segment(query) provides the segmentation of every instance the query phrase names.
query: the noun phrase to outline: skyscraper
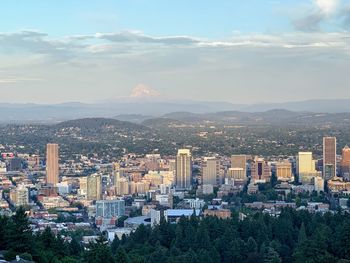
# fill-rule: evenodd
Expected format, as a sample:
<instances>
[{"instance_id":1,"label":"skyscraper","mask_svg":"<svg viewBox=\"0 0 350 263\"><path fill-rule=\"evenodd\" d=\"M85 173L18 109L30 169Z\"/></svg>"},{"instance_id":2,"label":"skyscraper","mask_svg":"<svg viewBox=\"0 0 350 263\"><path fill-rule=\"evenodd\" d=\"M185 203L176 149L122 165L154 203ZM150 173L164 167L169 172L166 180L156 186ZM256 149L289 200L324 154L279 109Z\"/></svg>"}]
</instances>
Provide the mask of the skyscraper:
<instances>
[{"instance_id":1,"label":"skyscraper","mask_svg":"<svg viewBox=\"0 0 350 263\"><path fill-rule=\"evenodd\" d=\"M246 155L232 155L231 158L231 168L239 168L243 169L243 174L246 175L246 163L247 159Z\"/></svg>"},{"instance_id":2,"label":"skyscraper","mask_svg":"<svg viewBox=\"0 0 350 263\"><path fill-rule=\"evenodd\" d=\"M220 170L220 162L217 158L213 157L206 157L203 159L202 166L202 184L205 185L211 184L212 185L217 185L218 183L219 174Z\"/></svg>"},{"instance_id":3,"label":"skyscraper","mask_svg":"<svg viewBox=\"0 0 350 263\"><path fill-rule=\"evenodd\" d=\"M348 180L350 176L349 177L350 171L350 148L346 145L342 150L341 170L342 175L344 179Z\"/></svg>"},{"instance_id":4,"label":"skyscraper","mask_svg":"<svg viewBox=\"0 0 350 263\"><path fill-rule=\"evenodd\" d=\"M288 160L284 160L276 163L276 176L278 180L283 181L289 181L293 179L292 172L292 165Z\"/></svg>"},{"instance_id":5,"label":"skyscraper","mask_svg":"<svg viewBox=\"0 0 350 263\"><path fill-rule=\"evenodd\" d=\"M46 181L47 185L55 186L59 181L59 153L58 144L48 143L50 144L47 144L46 166Z\"/></svg>"},{"instance_id":6,"label":"skyscraper","mask_svg":"<svg viewBox=\"0 0 350 263\"><path fill-rule=\"evenodd\" d=\"M270 166L267 162L262 159L258 158L255 158L254 162L252 162L251 167L251 173L252 183L265 183L270 181L271 177L271 170Z\"/></svg>"},{"instance_id":7,"label":"skyscraper","mask_svg":"<svg viewBox=\"0 0 350 263\"><path fill-rule=\"evenodd\" d=\"M323 176L325 180L328 180L332 178L336 175L336 138L334 137L324 137L323 140Z\"/></svg>"},{"instance_id":8,"label":"skyscraper","mask_svg":"<svg viewBox=\"0 0 350 263\"><path fill-rule=\"evenodd\" d=\"M192 159L191 154L189 149L179 149L177 154L176 161L176 182L175 184L177 189L179 189L186 190L191 189L192 173Z\"/></svg>"},{"instance_id":9,"label":"skyscraper","mask_svg":"<svg viewBox=\"0 0 350 263\"><path fill-rule=\"evenodd\" d=\"M316 176L317 176L317 172L315 168L315 162L313 159L312 152L300 152L298 153L297 162L297 173L299 177L299 182L303 183L304 184L308 184L312 183L312 179Z\"/></svg>"},{"instance_id":10,"label":"skyscraper","mask_svg":"<svg viewBox=\"0 0 350 263\"><path fill-rule=\"evenodd\" d=\"M92 200L100 200L102 197L102 190L101 179L101 175L99 174L93 174L88 177L87 178L87 199Z\"/></svg>"}]
</instances>

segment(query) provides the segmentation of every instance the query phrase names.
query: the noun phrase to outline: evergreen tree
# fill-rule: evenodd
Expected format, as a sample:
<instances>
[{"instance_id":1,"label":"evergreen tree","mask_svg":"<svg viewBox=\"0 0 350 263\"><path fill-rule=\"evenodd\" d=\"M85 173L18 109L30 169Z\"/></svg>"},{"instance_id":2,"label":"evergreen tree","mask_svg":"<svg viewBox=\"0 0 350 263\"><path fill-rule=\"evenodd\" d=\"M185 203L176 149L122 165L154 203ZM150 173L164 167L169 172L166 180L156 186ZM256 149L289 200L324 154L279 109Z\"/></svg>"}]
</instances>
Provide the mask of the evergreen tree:
<instances>
[{"instance_id":1,"label":"evergreen tree","mask_svg":"<svg viewBox=\"0 0 350 263\"><path fill-rule=\"evenodd\" d=\"M264 255L264 263L280 263L281 261L281 260L278 253L272 248L270 247L268 247Z\"/></svg>"},{"instance_id":2,"label":"evergreen tree","mask_svg":"<svg viewBox=\"0 0 350 263\"><path fill-rule=\"evenodd\" d=\"M120 247L119 247L116 252L115 261L117 263L129 263L129 260L127 255L124 249Z\"/></svg>"}]
</instances>

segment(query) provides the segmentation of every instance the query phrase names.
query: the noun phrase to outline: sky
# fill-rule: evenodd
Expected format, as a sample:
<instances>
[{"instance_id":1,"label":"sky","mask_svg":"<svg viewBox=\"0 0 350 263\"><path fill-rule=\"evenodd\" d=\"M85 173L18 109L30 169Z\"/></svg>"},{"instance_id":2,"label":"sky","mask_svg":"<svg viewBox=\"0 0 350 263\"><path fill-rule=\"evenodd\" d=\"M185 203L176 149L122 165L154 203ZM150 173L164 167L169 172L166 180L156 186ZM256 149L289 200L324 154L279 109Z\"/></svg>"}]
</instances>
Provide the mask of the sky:
<instances>
[{"instance_id":1,"label":"sky","mask_svg":"<svg viewBox=\"0 0 350 263\"><path fill-rule=\"evenodd\" d=\"M350 98L350 0L155 0L59 0L2 0L0 6L0 103L57 103L74 101L95 102L129 97L135 87L144 87L163 98L211 101L225 101L235 103L261 103L319 99Z\"/></svg>"}]
</instances>

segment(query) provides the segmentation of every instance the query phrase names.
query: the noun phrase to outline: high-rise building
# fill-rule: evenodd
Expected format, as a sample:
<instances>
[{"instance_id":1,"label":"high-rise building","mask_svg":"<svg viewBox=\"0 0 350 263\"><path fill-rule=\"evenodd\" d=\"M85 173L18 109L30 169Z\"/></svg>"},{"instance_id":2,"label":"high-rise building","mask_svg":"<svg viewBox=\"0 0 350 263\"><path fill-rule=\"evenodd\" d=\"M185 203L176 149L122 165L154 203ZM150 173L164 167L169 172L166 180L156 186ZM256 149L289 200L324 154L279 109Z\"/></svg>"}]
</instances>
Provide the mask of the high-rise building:
<instances>
[{"instance_id":1,"label":"high-rise building","mask_svg":"<svg viewBox=\"0 0 350 263\"><path fill-rule=\"evenodd\" d=\"M177 189L187 190L191 189L192 175L192 160L191 153L189 149L179 149L177 154L176 161L176 184L175 184Z\"/></svg>"},{"instance_id":2,"label":"high-rise building","mask_svg":"<svg viewBox=\"0 0 350 263\"><path fill-rule=\"evenodd\" d=\"M231 167L227 172L227 174L226 183L236 185L243 185L246 183L247 179L247 170L246 166L247 156L245 155L232 155L231 158Z\"/></svg>"},{"instance_id":3,"label":"high-rise building","mask_svg":"<svg viewBox=\"0 0 350 263\"><path fill-rule=\"evenodd\" d=\"M245 176L247 172L246 170L246 166L247 156L245 155L232 155L231 158L231 168L239 168L243 169L243 174L245 174Z\"/></svg>"},{"instance_id":4,"label":"high-rise building","mask_svg":"<svg viewBox=\"0 0 350 263\"><path fill-rule=\"evenodd\" d=\"M202 162L202 184L206 185L210 184L213 185L213 186L218 184L219 173L220 171L220 162L217 158L213 157L205 157Z\"/></svg>"},{"instance_id":5,"label":"high-rise building","mask_svg":"<svg viewBox=\"0 0 350 263\"><path fill-rule=\"evenodd\" d=\"M59 181L59 153L58 144L48 143L50 144L47 144L46 166L46 181L47 185L55 186Z\"/></svg>"},{"instance_id":6,"label":"high-rise building","mask_svg":"<svg viewBox=\"0 0 350 263\"><path fill-rule=\"evenodd\" d=\"M319 193L320 192L322 191L323 193L324 189L324 180L321 176L317 176L313 178L315 191Z\"/></svg>"},{"instance_id":7,"label":"high-rise building","mask_svg":"<svg viewBox=\"0 0 350 263\"><path fill-rule=\"evenodd\" d=\"M276 176L278 180L283 181L290 181L293 179L292 172L292 165L288 160L284 160L276 163Z\"/></svg>"},{"instance_id":8,"label":"high-rise building","mask_svg":"<svg viewBox=\"0 0 350 263\"><path fill-rule=\"evenodd\" d=\"M336 138L334 137L324 137L323 140L323 176L325 180L327 180L332 179L335 175L336 177Z\"/></svg>"},{"instance_id":9,"label":"high-rise building","mask_svg":"<svg viewBox=\"0 0 350 263\"><path fill-rule=\"evenodd\" d=\"M87 177L87 199L92 200L100 200L102 197L102 190L101 179L101 175L99 174L93 174Z\"/></svg>"},{"instance_id":10,"label":"high-rise building","mask_svg":"<svg viewBox=\"0 0 350 263\"><path fill-rule=\"evenodd\" d=\"M318 175L318 174L315 168L315 161L314 161L312 156L312 152L300 152L298 153L297 162L297 173L299 178L299 182L305 184L311 184L314 177Z\"/></svg>"},{"instance_id":11,"label":"high-rise building","mask_svg":"<svg viewBox=\"0 0 350 263\"><path fill-rule=\"evenodd\" d=\"M87 196L87 177L79 177L79 188L78 193L83 196Z\"/></svg>"},{"instance_id":12,"label":"high-rise building","mask_svg":"<svg viewBox=\"0 0 350 263\"><path fill-rule=\"evenodd\" d=\"M115 217L120 217L125 215L125 202L124 200L120 200L114 199L116 200L102 200L96 201L96 217L110 218Z\"/></svg>"},{"instance_id":13,"label":"high-rise building","mask_svg":"<svg viewBox=\"0 0 350 263\"><path fill-rule=\"evenodd\" d=\"M11 201L17 206L23 206L28 205L29 201L29 192L28 188L23 185L19 185L16 189L11 190L10 195Z\"/></svg>"},{"instance_id":14,"label":"high-rise building","mask_svg":"<svg viewBox=\"0 0 350 263\"><path fill-rule=\"evenodd\" d=\"M255 159L251 164L251 175L252 183L265 183L270 181L271 177L271 168L269 164L264 160L259 158L255 158Z\"/></svg>"},{"instance_id":15,"label":"high-rise building","mask_svg":"<svg viewBox=\"0 0 350 263\"><path fill-rule=\"evenodd\" d=\"M346 145L342 150L341 170L341 171L343 178L348 180L350 176L350 148Z\"/></svg>"},{"instance_id":16,"label":"high-rise building","mask_svg":"<svg viewBox=\"0 0 350 263\"><path fill-rule=\"evenodd\" d=\"M117 182L115 187L116 195L128 195L130 192L129 186L129 182L125 177L121 177ZM134 191L136 192L137 190L135 189ZM135 186L136 188L136 184L135 182Z\"/></svg>"}]
</instances>

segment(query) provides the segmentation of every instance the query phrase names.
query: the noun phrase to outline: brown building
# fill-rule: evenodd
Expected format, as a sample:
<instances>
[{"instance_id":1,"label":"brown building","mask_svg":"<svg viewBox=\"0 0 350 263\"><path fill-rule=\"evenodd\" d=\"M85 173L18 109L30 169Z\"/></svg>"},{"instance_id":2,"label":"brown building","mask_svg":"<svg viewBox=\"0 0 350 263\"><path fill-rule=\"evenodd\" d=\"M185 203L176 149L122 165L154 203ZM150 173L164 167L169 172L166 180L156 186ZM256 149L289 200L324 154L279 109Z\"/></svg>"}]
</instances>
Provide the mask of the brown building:
<instances>
[{"instance_id":1,"label":"brown building","mask_svg":"<svg viewBox=\"0 0 350 263\"><path fill-rule=\"evenodd\" d=\"M204 217L213 216L215 216L221 219L226 219L231 217L231 211L227 209L206 209L204 212Z\"/></svg>"},{"instance_id":2,"label":"brown building","mask_svg":"<svg viewBox=\"0 0 350 263\"><path fill-rule=\"evenodd\" d=\"M287 160L283 160L276 163L276 175L278 180L283 181L290 181L293 179L292 172L292 167L291 163Z\"/></svg>"},{"instance_id":3,"label":"brown building","mask_svg":"<svg viewBox=\"0 0 350 263\"><path fill-rule=\"evenodd\" d=\"M46 166L46 173L47 173L46 177L46 181L47 185L50 185L55 186L59 181L59 153L58 144L54 144L50 143L51 144L47 144Z\"/></svg>"},{"instance_id":4,"label":"brown building","mask_svg":"<svg viewBox=\"0 0 350 263\"><path fill-rule=\"evenodd\" d=\"M239 168L243 169L243 173L246 177L246 166L247 156L245 155L232 155L231 158L231 168Z\"/></svg>"},{"instance_id":5,"label":"brown building","mask_svg":"<svg viewBox=\"0 0 350 263\"><path fill-rule=\"evenodd\" d=\"M336 138L334 137L324 137L323 140L323 176L325 180L328 180L336 176Z\"/></svg>"},{"instance_id":6,"label":"brown building","mask_svg":"<svg viewBox=\"0 0 350 263\"><path fill-rule=\"evenodd\" d=\"M338 177L334 177L331 181L330 179L327 184L330 191L331 190L333 192L350 191L350 182L344 182L342 178Z\"/></svg>"},{"instance_id":7,"label":"brown building","mask_svg":"<svg viewBox=\"0 0 350 263\"><path fill-rule=\"evenodd\" d=\"M202 184L205 185L217 185L219 180L220 166L220 162L217 158L211 157L205 157L202 161Z\"/></svg>"},{"instance_id":8,"label":"brown building","mask_svg":"<svg viewBox=\"0 0 350 263\"><path fill-rule=\"evenodd\" d=\"M350 148L346 145L342 150L341 170L342 176L343 174L343 178L350 179L349 177L350 171Z\"/></svg>"},{"instance_id":9,"label":"brown building","mask_svg":"<svg viewBox=\"0 0 350 263\"><path fill-rule=\"evenodd\" d=\"M270 181L271 177L271 170L270 166L265 160L257 158L255 158L255 159L251 164L251 177L252 181L251 181L253 184L258 183L265 183Z\"/></svg>"}]
</instances>

